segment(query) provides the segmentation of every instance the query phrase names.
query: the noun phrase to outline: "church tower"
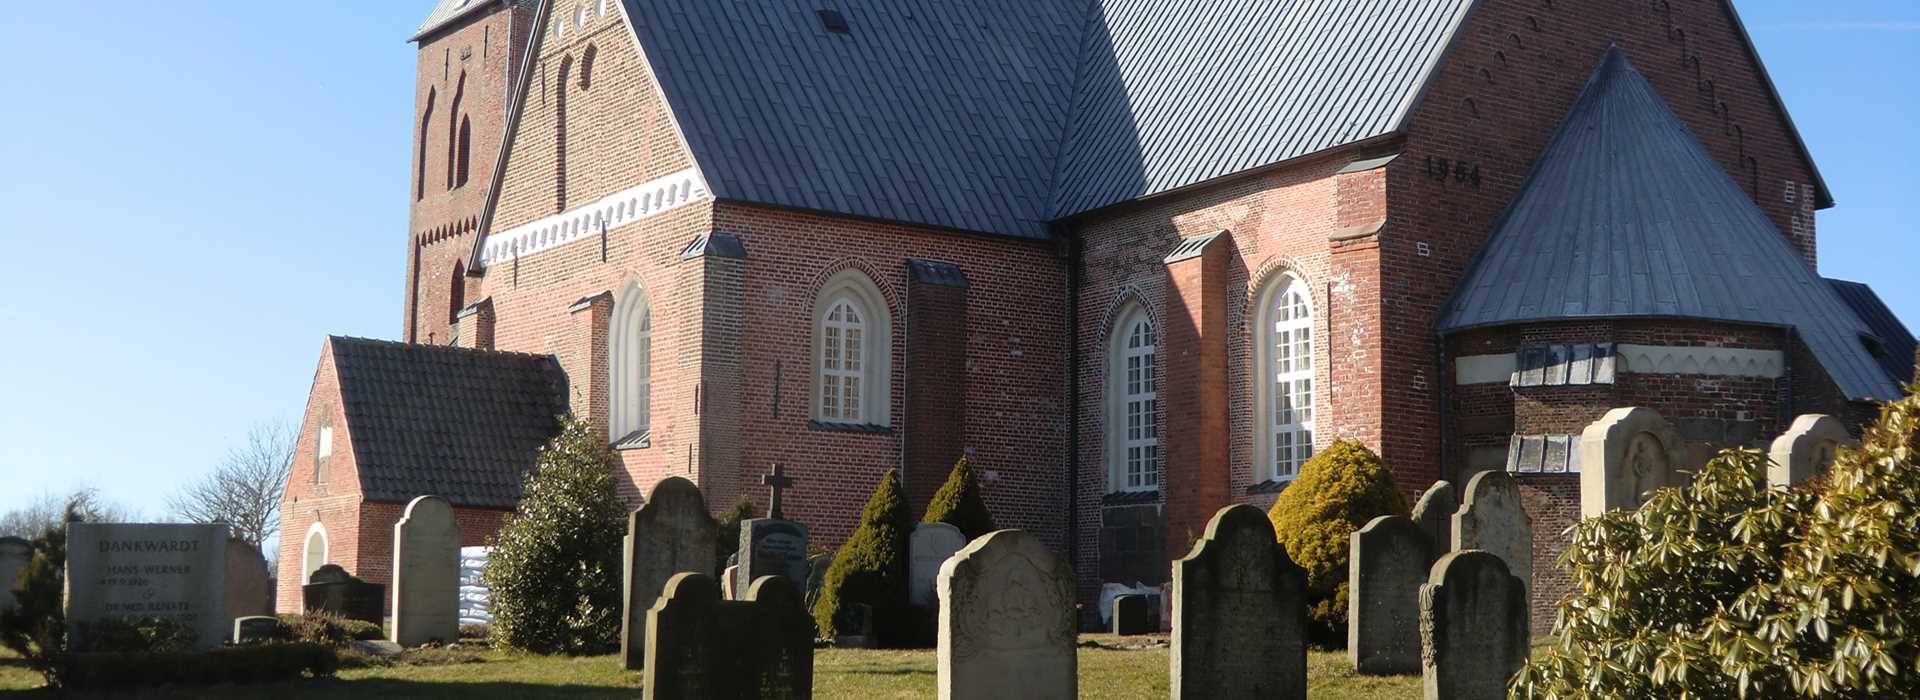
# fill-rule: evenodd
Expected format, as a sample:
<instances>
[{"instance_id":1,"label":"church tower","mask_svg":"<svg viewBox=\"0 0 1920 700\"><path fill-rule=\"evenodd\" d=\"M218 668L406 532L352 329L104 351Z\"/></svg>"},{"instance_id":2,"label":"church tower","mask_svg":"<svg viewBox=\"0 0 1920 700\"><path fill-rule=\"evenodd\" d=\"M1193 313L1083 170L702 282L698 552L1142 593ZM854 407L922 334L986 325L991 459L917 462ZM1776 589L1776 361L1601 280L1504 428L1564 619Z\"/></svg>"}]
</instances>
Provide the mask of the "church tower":
<instances>
[{"instance_id":1,"label":"church tower","mask_svg":"<svg viewBox=\"0 0 1920 700\"><path fill-rule=\"evenodd\" d=\"M534 18L534 0L440 0L409 40L417 45L416 98L412 116L413 143L407 195L411 203L408 233L403 337L409 342L449 344L454 334L453 317L470 302L465 260L494 170L506 119L508 100Z\"/></svg>"}]
</instances>

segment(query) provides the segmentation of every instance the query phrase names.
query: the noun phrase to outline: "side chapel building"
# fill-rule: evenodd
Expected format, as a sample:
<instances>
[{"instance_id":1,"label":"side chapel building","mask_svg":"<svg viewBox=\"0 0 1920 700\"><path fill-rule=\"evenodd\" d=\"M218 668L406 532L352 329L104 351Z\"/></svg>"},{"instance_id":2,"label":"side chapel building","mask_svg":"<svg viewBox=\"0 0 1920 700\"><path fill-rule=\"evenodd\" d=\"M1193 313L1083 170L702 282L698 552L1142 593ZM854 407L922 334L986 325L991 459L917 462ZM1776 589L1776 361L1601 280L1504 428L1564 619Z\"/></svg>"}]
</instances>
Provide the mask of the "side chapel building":
<instances>
[{"instance_id":1,"label":"side chapel building","mask_svg":"<svg viewBox=\"0 0 1920 700\"><path fill-rule=\"evenodd\" d=\"M437 493L457 505L468 544L483 544L519 497L520 477L566 410L590 420L614 451L622 496L635 505L667 474L694 479L717 510L742 494L765 503L757 477L776 461L800 479L784 507L829 546L846 537L881 473L896 467L918 509L963 454L978 464L998 523L1031 530L1072 558L1087 599L1108 583L1159 585L1216 509L1233 501L1268 506L1318 447L1351 438L1379 452L1410 500L1435 482L1493 468L1515 471L1539 534L1534 604L1544 612L1565 589L1552 564L1557 534L1578 513L1579 466L1567 438L1614 406L1650 406L1678 425L1694 451L1768 441L1803 412L1863 419L1911 377L1914 340L1867 287L1818 276L1815 212L1834 203L1729 0L441 0L419 30L413 174L400 342L331 337L323 343L283 509L282 571L307 572L332 561L374 582L388 579L392 526L408 498ZM297 609L299 576L282 576L280 608Z\"/></svg>"}]
</instances>

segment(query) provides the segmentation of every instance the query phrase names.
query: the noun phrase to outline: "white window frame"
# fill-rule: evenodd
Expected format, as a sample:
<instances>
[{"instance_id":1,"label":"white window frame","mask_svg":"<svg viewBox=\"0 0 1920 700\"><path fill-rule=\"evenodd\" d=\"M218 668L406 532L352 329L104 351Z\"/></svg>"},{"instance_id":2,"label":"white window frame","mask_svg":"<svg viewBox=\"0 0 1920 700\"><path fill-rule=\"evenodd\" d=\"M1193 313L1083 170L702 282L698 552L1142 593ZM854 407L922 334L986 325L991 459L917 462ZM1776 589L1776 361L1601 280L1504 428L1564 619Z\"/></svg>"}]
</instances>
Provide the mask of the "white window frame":
<instances>
[{"instance_id":1,"label":"white window frame","mask_svg":"<svg viewBox=\"0 0 1920 700\"><path fill-rule=\"evenodd\" d=\"M1159 473L1163 454L1160 432L1161 407L1157 394L1160 375L1157 326L1143 305L1131 301L1115 315L1116 320L1110 329L1108 346L1107 413L1108 493L1159 491Z\"/></svg>"},{"instance_id":2,"label":"white window frame","mask_svg":"<svg viewBox=\"0 0 1920 700\"><path fill-rule=\"evenodd\" d=\"M874 282L862 272L850 269L830 277L816 295L813 318L811 364L813 384L811 404L811 418L822 423L882 426L890 426L891 314L885 299ZM834 310L843 306L861 315L858 328L861 344L856 359L860 366L853 370L846 369L845 340L847 331L855 329L849 320L831 320ZM829 393L829 387L845 388L849 379L856 388L857 407L851 413L845 411L839 392ZM830 344L837 349L837 362L830 362L826 356Z\"/></svg>"},{"instance_id":3,"label":"white window frame","mask_svg":"<svg viewBox=\"0 0 1920 700\"><path fill-rule=\"evenodd\" d=\"M1310 288L1302 279L1290 273L1281 273L1269 280L1255 298L1253 335L1254 353L1255 438L1254 483L1290 481L1297 477L1301 466L1315 453L1318 354L1316 342L1320 336ZM1291 398L1289 407L1276 405L1281 398ZM1278 454L1283 447L1290 452L1285 458ZM1285 299L1289 308L1282 310L1279 305ZM1278 347L1284 339L1288 343L1285 349Z\"/></svg>"},{"instance_id":4,"label":"white window frame","mask_svg":"<svg viewBox=\"0 0 1920 700\"><path fill-rule=\"evenodd\" d=\"M609 436L611 441L619 442L631 437L649 435L651 426L651 360L653 353L650 299L637 280L628 282L616 299L609 330Z\"/></svg>"},{"instance_id":5,"label":"white window frame","mask_svg":"<svg viewBox=\"0 0 1920 700\"><path fill-rule=\"evenodd\" d=\"M303 571L300 581L301 585L310 582L311 575L319 568L330 562L330 539L323 525L316 521L311 525L303 539L301 564ZM316 534L320 544L318 559L314 557L313 545Z\"/></svg>"}]
</instances>

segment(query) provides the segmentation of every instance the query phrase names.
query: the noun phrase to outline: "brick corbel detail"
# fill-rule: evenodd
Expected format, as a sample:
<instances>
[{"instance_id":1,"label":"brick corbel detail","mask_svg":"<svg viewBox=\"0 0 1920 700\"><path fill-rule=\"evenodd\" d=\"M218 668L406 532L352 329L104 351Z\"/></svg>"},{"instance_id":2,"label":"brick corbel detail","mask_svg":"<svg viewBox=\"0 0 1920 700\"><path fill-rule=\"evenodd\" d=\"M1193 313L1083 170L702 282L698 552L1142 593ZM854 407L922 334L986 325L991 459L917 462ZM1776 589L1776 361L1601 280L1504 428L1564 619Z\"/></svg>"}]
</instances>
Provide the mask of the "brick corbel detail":
<instances>
[{"instance_id":1,"label":"brick corbel detail","mask_svg":"<svg viewBox=\"0 0 1920 700\"><path fill-rule=\"evenodd\" d=\"M568 371L570 407L575 416L589 422L597 439L603 444L609 442L610 380L610 361L608 347L611 312L614 301L611 293L603 292L579 300L569 307L569 328L566 349L560 356L562 366Z\"/></svg>"},{"instance_id":2,"label":"brick corbel detail","mask_svg":"<svg viewBox=\"0 0 1920 700\"><path fill-rule=\"evenodd\" d=\"M1159 340L1159 354L1162 370L1159 395L1164 416L1164 489L1167 513L1166 553L1181 557L1201 534L1215 511L1231 502L1230 436L1228 427L1227 338L1228 271L1231 254L1231 237L1223 232L1210 242L1182 244L1167 263L1166 312Z\"/></svg>"},{"instance_id":3,"label":"brick corbel detail","mask_svg":"<svg viewBox=\"0 0 1920 700\"><path fill-rule=\"evenodd\" d=\"M485 350L494 350L495 315L490 296L466 307L457 314L454 321L454 342L460 347Z\"/></svg>"},{"instance_id":4,"label":"brick corbel detail","mask_svg":"<svg viewBox=\"0 0 1920 700\"><path fill-rule=\"evenodd\" d=\"M968 281L959 267L950 264L909 259L904 332L906 346L903 486L914 514L922 514L932 496L945 481L954 463L962 456L966 445L966 358Z\"/></svg>"}]
</instances>

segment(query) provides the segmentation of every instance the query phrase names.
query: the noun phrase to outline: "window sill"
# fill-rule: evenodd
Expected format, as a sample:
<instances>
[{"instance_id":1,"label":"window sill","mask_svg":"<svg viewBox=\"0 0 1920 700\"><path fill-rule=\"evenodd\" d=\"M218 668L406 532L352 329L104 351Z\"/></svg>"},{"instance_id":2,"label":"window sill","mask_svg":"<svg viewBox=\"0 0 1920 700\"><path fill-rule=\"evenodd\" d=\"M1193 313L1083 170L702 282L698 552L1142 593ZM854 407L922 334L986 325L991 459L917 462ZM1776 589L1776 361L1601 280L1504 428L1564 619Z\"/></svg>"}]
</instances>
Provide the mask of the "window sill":
<instances>
[{"instance_id":1,"label":"window sill","mask_svg":"<svg viewBox=\"0 0 1920 700\"><path fill-rule=\"evenodd\" d=\"M645 449L650 447L650 430L639 430L629 434L612 443L609 448L616 451Z\"/></svg>"},{"instance_id":2,"label":"window sill","mask_svg":"<svg viewBox=\"0 0 1920 700\"><path fill-rule=\"evenodd\" d=\"M815 420L809 420L808 429L813 431L830 432L864 433L871 434L889 434L893 432L890 426L875 424L862 424L830 422Z\"/></svg>"},{"instance_id":3,"label":"window sill","mask_svg":"<svg viewBox=\"0 0 1920 700\"><path fill-rule=\"evenodd\" d=\"M1257 494L1267 494L1278 493L1284 490L1291 482L1291 480L1286 481L1270 480L1265 481L1253 484L1247 487L1245 493L1250 495Z\"/></svg>"},{"instance_id":4,"label":"window sill","mask_svg":"<svg viewBox=\"0 0 1920 700\"><path fill-rule=\"evenodd\" d=\"M1159 503L1161 494L1157 488L1152 490L1126 491L1118 491L1105 494L1102 499L1102 506L1126 506Z\"/></svg>"}]
</instances>

